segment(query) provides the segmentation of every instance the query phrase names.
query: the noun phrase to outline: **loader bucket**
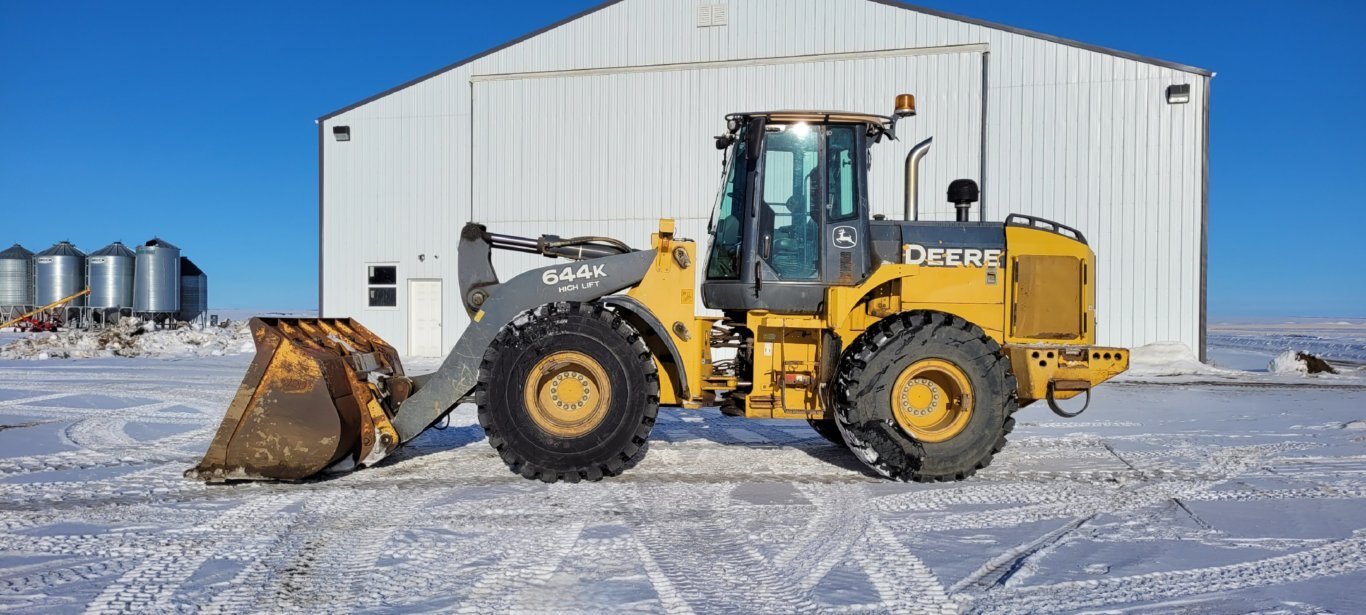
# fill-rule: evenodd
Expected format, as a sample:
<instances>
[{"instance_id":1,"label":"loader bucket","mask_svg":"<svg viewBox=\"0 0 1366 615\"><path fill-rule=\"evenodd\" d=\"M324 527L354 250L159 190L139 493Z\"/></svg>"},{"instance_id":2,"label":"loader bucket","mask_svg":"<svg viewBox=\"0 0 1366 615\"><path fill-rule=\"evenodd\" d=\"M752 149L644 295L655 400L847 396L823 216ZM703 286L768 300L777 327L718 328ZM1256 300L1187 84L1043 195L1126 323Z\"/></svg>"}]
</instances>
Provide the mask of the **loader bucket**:
<instances>
[{"instance_id":1,"label":"loader bucket","mask_svg":"<svg viewBox=\"0 0 1366 615\"><path fill-rule=\"evenodd\" d=\"M234 480L300 480L328 470L348 470L381 458L399 444L390 421L393 411L411 390L411 382L405 377L397 353L387 343L351 319L253 318L249 324L257 352L203 460L185 476L215 482Z\"/></svg>"}]
</instances>

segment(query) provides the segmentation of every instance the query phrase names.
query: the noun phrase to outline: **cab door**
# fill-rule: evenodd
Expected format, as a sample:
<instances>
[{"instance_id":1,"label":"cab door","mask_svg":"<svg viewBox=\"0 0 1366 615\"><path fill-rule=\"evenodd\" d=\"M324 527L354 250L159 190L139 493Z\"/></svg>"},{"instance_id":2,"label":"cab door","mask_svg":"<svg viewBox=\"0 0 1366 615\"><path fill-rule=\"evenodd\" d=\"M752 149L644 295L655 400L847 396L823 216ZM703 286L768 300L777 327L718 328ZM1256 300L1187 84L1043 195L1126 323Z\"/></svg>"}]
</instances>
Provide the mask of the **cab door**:
<instances>
[{"instance_id":1,"label":"cab door","mask_svg":"<svg viewBox=\"0 0 1366 615\"><path fill-rule=\"evenodd\" d=\"M754 273L754 290L757 306L782 313L818 313L824 299L826 284L822 281L823 211L826 180L823 176L824 126L799 123L767 126L754 201L758 259Z\"/></svg>"},{"instance_id":2,"label":"cab door","mask_svg":"<svg viewBox=\"0 0 1366 615\"><path fill-rule=\"evenodd\" d=\"M819 313L829 286L852 286L864 280L869 272L870 251L868 242L866 176L866 129L861 125L808 125L801 123L770 127L766 137L759 189L757 227L760 267L756 274L756 294L771 310L794 313Z\"/></svg>"},{"instance_id":3,"label":"cab door","mask_svg":"<svg viewBox=\"0 0 1366 615\"><path fill-rule=\"evenodd\" d=\"M770 126L764 149L760 190L757 201L761 259L767 264L772 281L807 282L819 280L821 246L820 211L824 205L824 181L822 174L823 127L799 123L785 126Z\"/></svg>"}]
</instances>

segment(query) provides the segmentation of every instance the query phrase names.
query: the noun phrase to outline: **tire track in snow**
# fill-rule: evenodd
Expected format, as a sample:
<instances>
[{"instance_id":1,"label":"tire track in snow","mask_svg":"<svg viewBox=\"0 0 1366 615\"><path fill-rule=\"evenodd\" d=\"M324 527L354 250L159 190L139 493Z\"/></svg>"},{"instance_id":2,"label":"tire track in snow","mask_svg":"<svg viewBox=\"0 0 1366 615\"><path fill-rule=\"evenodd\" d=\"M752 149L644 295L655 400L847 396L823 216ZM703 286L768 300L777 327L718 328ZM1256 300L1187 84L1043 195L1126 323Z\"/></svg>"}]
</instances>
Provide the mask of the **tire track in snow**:
<instances>
[{"instance_id":1,"label":"tire track in snow","mask_svg":"<svg viewBox=\"0 0 1366 615\"><path fill-rule=\"evenodd\" d=\"M173 533L186 535L189 540L171 542L161 548L148 552L137 566L106 587L84 611L88 614L136 612L168 612L178 609L174 599L176 589L209 559L218 555L225 548L237 551L238 556L247 555L236 545L223 540L221 545L211 542L214 538L234 537L242 533L259 531L261 520L277 515L297 498L275 495L250 499L205 525Z\"/></svg>"},{"instance_id":2,"label":"tire track in snow","mask_svg":"<svg viewBox=\"0 0 1366 615\"><path fill-rule=\"evenodd\" d=\"M632 537L631 542L651 584L665 612L671 615L690 615L694 612L649 550L644 544Z\"/></svg>"},{"instance_id":3,"label":"tire track in snow","mask_svg":"<svg viewBox=\"0 0 1366 615\"><path fill-rule=\"evenodd\" d=\"M509 540L502 550L499 562L501 566L487 572L475 580L456 612L465 613L510 612L519 610L516 601L518 592L543 588L549 576L553 574L578 540L585 525L584 520L572 521L546 537L530 532L522 533L518 539Z\"/></svg>"},{"instance_id":4,"label":"tire track in snow","mask_svg":"<svg viewBox=\"0 0 1366 615\"><path fill-rule=\"evenodd\" d=\"M89 450L68 451L0 460L0 478L47 472L112 468L153 464L178 464L189 468L201 455L184 451L180 448L208 437L205 432L193 431L150 442L144 445L122 451L112 450L108 452Z\"/></svg>"},{"instance_id":5,"label":"tire track in snow","mask_svg":"<svg viewBox=\"0 0 1366 615\"><path fill-rule=\"evenodd\" d=\"M258 533L250 539L259 555L249 559L227 584L227 588L204 601L206 612L231 612L258 611L287 612L293 611L338 612L354 610L360 605L354 589L367 584L363 574L374 563L368 554L376 551L376 543L386 539L393 526L381 537L365 524L366 519L377 523L385 520L380 511L357 505L370 497L344 488L309 488L317 485L289 485L298 488L300 498L295 506L300 508L284 523L277 523L267 532ZM313 584L312 577L324 577L332 581L344 578L348 584ZM352 537L362 536L360 547L352 549ZM231 558L232 553L224 553L224 558Z\"/></svg>"},{"instance_id":6,"label":"tire track in snow","mask_svg":"<svg viewBox=\"0 0 1366 615\"><path fill-rule=\"evenodd\" d=\"M393 491L369 493L361 497L339 499L335 507L320 512L328 521L327 526L306 526L298 529L314 547L304 562L297 558L284 563L285 568L299 585L289 596L288 602L309 609L340 612L354 608L358 605L382 601L382 583L374 565L387 550L395 531L409 528L417 516L427 510L429 504L439 493L431 490L415 493ZM324 583L313 583L315 577L324 579ZM283 578L279 584L288 582Z\"/></svg>"},{"instance_id":7,"label":"tire track in snow","mask_svg":"<svg viewBox=\"0 0 1366 615\"><path fill-rule=\"evenodd\" d=\"M672 590L692 609L703 612L789 613L814 610L815 605L808 593L802 590L795 577L782 574L758 553L748 533L723 512L731 508L730 499L734 485L708 485L707 494L696 494L688 500L696 503L683 509L664 492L635 505L673 507L665 519L636 517L631 519L633 535L645 549L658 556L656 562L662 574L669 579ZM701 544L708 545L706 550L696 549Z\"/></svg>"},{"instance_id":8,"label":"tire track in snow","mask_svg":"<svg viewBox=\"0 0 1366 615\"><path fill-rule=\"evenodd\" d=\"M1016 547L992 559L952 587L952 591L974 600L991 600L1007 588L1018 586L1020 578L1010 579L1019 570L1025 570L1031 558L1038 554L1050 552L1062 544L1074 531L1099 514L1132 516L1164 502L1178 502L1182 499L1195 499L1227 480L1263 463L1264 459L1285 449L1283 444L1223 448L1212 451L1201 468L1203 472L1220 475L1221 479L1193 482L1161 482L1146 484L1133 489L1116 489L1069 504L1070 515L1079 517L1064 526L1028 543ZM1030 517L1040 521L1047 517L1047 507L1037 507L1031 515L1028 508L995 511L996 515ZM991 527L999 527L1007 522L999 517Z\"/></svg>"},{"instance_id":9,"label":"tire track in snow","mask_svg":"<svg viewBox=\"0 0 1366 615\"><path fill-rule=\"evenodd\" d=\"M151 502L170 504L187 501L212 499L217 496L202 483L192 482L182 477L182 464L171 466L159 464L111 477L74 481L33 482L4 484L3 499L0 499L0 511L27 513L35 511L85 511L130 504L139 504ZM76 485L79 485L79 493L73 494Z\"/></svg>"},{"instance_id":10,"label":"tire track in snow","mask_svg":"<svg viewBox=\"0 0 1366 615\"><path fill-rule=\"evenodd\" d=\"M850 504L862 495L857 488L841 488L832 498L822 490L811 489L807 486L795 485L799 492L810 501L813 509L809 515L804 515L805 523L800 535L807 537L781 552L772 560L785 574L796 577L802 590L810 593L832 569L844 561L848 553L854 546L855 538L865 532L867 515L858 513Z\"/></svg>"},{"instance_id":11,"label":"tire track in snow","mask_svg":"<svg viewBox=\"0 0 1366 615\"><path fill-rule=\"evenodd\" d=\"M1045 534L1032 541L1016 546L993 558L948 589L949 593L982 593L1016 578L1012 576L1034 554L1049 552L1070 534L1095 517L1095 514L1074 519L1059 528Z\"/></svg>"},{"instance_id":12,"label":"tire track in snow","mask_svg":"<svg viewBox=\"0 0 1366 615\"><path fill-rule=\"evenodd\" d=\"M1222 566L1158 572L1124 577L1068 582L1002 590L980 598L972 607L979 612L1005 614L1062 612L1094 607L1124 605L1182 597L1222 593L1248 588L1285 584L1328 576L1337 576L1366 569L1366 532L1357 531L1349 538L1292 554Z\"/></svg>"},{"instance_id":13,"label":"tire track in snow","mask_svg":"<svg viewBox=\"0 0 1366 615\"><path fill-rule=\"evenodd\" d=\"M30 407L26 405L36 400L58 401L81 394L67 393L16 400L15 411L61 417L81 416L63 431L66 440L80 450L0 459L0 477L37 472L68 470L83 470L153 463L190 462L195 456L181 451L182 447L207 440L213 427L203 406L209 403L204 397L168 391L158 395L120 391L115 386L114 390L102 390L100 394L108 397L141 399L154 398L151 402L126 407L105 409L93 417L89 408L57 406ZM128 424L142 421L164 424L191 424L194 429L149 441L140 441L127 435ZM190 407L201 411L200 415L168 416L163 410L180 406Z\"/></svg>"},{"instance_id":14,"label":"tire track in snow","mask_svg":"<svg viewBox=\"0 0 1366 615\"><path fill-rule=\"evenodd\" d=\"M127 572L134 565L130 560L102 559L54 567L50 564L32 565L17 569L12 568L6 571L7 576L0 579L0 610L13 610L36 612L52 606L47 603L55 592L75 584L94 582Z\"/></svg>"},{"instance_id":15,"label":"tire track in snow","mask_svg":"<svg viewBox=\"0 0 1366 615\"><path fill-rule=\"evenodd\" d=\"M29 410L24 407L37 402L48 401L70 397L71 393L68 392L64 393L53 393L32 397L9 400L0 400L0 409L8 410L19 408L16 412L27 414ZM17 387L10 383L6 383L5 388L13 390L27 390L42 391L51 390L51 386L35 387L32 389L26 389L22 387Z\"/></svg>"},{"instance_id":16,"label":"tire track in snow","mask_svg":"<svg viewBox=\"0 0 1366 615\"><path fill-rule=\"evenodd\" d=\"M851 554L854 560L861 563L881 598L880 608L886 608L894 612L947 614L959 612L960 607L956 599L951 599L936 575L916 556L897 540L896 536L885 524L872 520L868 525L862 540Z\"/></svg>"}]
</instances>

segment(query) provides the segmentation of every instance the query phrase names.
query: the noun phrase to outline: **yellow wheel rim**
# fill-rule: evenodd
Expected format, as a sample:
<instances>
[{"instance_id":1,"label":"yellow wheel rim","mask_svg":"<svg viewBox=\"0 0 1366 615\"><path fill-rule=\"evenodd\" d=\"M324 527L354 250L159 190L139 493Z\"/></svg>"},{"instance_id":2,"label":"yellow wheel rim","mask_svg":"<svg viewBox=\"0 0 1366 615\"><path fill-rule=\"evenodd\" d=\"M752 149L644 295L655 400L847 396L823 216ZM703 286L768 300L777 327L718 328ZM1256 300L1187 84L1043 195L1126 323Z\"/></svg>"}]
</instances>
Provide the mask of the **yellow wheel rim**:
<instances>
[{"instance_id":1,"label":"yellow wheel rim","mask_svg":"<svg viewBox=\"0 0 1366 615\"><path fill-rule=\"evenodd\" d=\"M551 435L562 438L574 438L584 436L598 426L606 415L611 399L611 393L606 372L596 360L580 352L566 351L554 353L540 360L529 373L524 390L524 404L530 416L539 428Z\"/></svg>"},{"instance_id":2,"label":"yellow wheel rim","mask_svg":"<svg viewBox=\"0 0 1366 615\"><path fill-rule=\"evenodd\" d=\"M940 359L924 359L911 364L897 378L891 392L891 404L895 419L901 428L918 441L930 443L946 441L961 433L970 420L973 406L972 389L966 374L956 364Z\"/></svg>"}]
</instances>

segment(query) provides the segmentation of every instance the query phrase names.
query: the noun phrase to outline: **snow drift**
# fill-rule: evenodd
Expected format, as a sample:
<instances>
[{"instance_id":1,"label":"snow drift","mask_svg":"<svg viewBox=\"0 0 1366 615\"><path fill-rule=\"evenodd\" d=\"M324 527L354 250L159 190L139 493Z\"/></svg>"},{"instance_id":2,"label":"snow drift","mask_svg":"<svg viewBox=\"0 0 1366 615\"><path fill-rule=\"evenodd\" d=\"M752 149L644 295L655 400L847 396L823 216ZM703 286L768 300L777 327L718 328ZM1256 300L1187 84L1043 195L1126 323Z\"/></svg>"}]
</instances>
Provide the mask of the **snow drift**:
<instances>
[{"instance_id":1,"label":"snow drift","mask_svg":"<svg viewBox=\"0 0 1366 615\"><path fill-rule=\"evenodd\" d=\"M0 349L0 359L20 359L33 360L120 357L218 356L254 352L254 346L246 323L230 321L220 326L197 326L174 329L158 330L135 319L127 319L107 328L94 330L76 330L37 334L22 338Z\"/></svg>"},{"instance_id":2,"label":"snow drift","mask_svg":"<svg viewBox=\"0 0 1366 615\"><path fill-rule=\"evenodd\" d=\"M1182 342L1167 341L1150 344L1132 349L1130 353L1130 369L1122 376L1135 377L1154 377L1200 375L1207 376L1229 376L1239 372L1217 368L1201 363L1193 350Z\"/></svg>"}]
</instances>

